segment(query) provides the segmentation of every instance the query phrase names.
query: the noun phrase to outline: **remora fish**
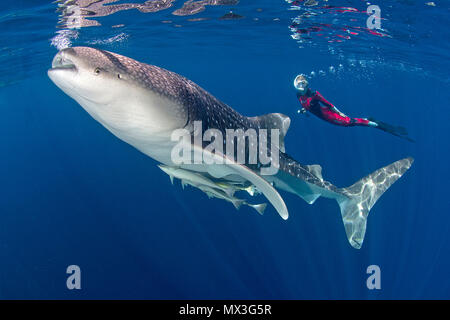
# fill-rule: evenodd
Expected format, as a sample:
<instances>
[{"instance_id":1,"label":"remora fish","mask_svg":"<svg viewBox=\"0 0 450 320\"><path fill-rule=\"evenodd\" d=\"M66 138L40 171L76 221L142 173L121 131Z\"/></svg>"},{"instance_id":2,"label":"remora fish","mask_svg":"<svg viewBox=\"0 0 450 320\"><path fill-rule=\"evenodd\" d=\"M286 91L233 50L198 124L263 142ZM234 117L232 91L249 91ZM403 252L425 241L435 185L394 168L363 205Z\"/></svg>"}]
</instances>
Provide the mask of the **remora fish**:
<instances>
[{"instance_id":1,"label":"remora fish","mask_svg":"<svg viewBox=\"0 0 450 320\"><path fill-rule=\"evenodd\" d=\"M246 191L249 195L253 196L259 193L257 189L252 185L248 186L243 186L240 184L233 183L221 181L213 181L205 176L201 174L175 167L171 167L162 165L157 166L164 172L169 175L172 185L173 183L173 178L177 178L183 181L190 181L197 185L204 185L216 189L220 190L224 192L229 196L233 196L236 191Z\"/></svg>"},{"instance_id":2,"label":"remora fish","mask_svg":"<svg viewBox=\"0 0 450 320\"><path fill-rule=\"evenodd\" d=\"M183 181L188 181L191 185L196 186L200 185L220 190L224 192L229 196L233 196L235 191L233 187L222 184L219 184L199 173L194 172L187 170L179 168L166 166L162 165L157 166L164 172L169 175L172 185L173 183L173 178L177 178Z\"/></svg>"},{"instance_id":3,"label":"remora fish","mask_svg":"<svg viewBox=\"0 0 450 320\"><path fill-rule=\"evenodd\" d=\"M413 158L405 158L378 170L346 188L339 188L323 179L320 165L305 166L299 163L284 152L283 139L290 125L290 118L281 114L270 114L252 118L243 116L191 81L175 73L152 65L144 64L130 58L113 53L87 47L76 47L63 50L56 55L48 74L52 81L67 94L74 99L95 119L116 136L157 161L167 166L175 166L170 154L177 142L171 139L172 131L183 128L193 131L195 121L202 121L203 129L215 128L224 133L226 128L257 129L279 129L280 135L279 169L277 174L261 176L254 167L235 163L182 165L184 169L200 172L211 179L229 180L235 184L237 177L244 183L250 182L268 199L283 219L288 219L288 210L281 196L274 187L296 194L312 205L319 196L334 199L338 202L349 243L355 248L360 248L363 242L369 211L384 192L409 169L413 162ZM217 159L220 155L203 152L213 159Z\"/></svg>"},{"instance_id":4,"label":"remora fish","mask_svg":"<svg viewBox=\"0 0 450 320\"><path fill-rule=\"evenodd\" d=\"M230 202L234 205L236 209L239 209L242 204L246 205L255 209L258 213L262 215L264 212L267 205L266 203L257 204L253 204L249 203L245 200L236 198L232 196L229 196L222 191L217 189L206 186L199 185L201 186L197 186L198 188L208 195L208 197L212 198L216 198L224 200Z\"/></svg>"},{"instance_id":5,"label":"remora fish","mask_svg":"<svg viewBox=\"0 0 450 320\"><path fill-rule=\"evenodd\" d=\"M217 183L206 177L202 174L179 168L161 165L157 165L161 170L168 174L173 185L173 178L179 178L184 189L185 183L201 190L211 198L213 197L227 201L233 204L237 210L242 204L246 205L255 209L259 214L263 214L267 205L266 203L254 204L249 203L245 200L234 197L236 187L233 185L225 183ZM243 190L247 191L247 189L239 189Z\"/></svg>"}]
</instances>

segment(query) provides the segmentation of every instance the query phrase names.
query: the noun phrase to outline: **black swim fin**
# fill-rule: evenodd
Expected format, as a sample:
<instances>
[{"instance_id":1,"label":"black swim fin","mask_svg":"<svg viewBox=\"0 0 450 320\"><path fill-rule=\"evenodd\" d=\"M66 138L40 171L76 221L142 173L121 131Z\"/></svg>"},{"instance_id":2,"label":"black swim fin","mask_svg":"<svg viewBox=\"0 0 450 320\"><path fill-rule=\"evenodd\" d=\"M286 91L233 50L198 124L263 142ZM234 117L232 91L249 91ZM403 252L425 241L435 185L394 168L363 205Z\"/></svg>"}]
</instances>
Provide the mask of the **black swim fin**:
<instances>
[{"instance_id":1,"label":"black swim fin","mask_svg":"<svg viewBox=\"0 0 450 320\"><path fill-rule=\"evenodd\" d=\"M368 118L368 120L376 123L377 125L376 129L377 128L381 130L396 136L407 140L411 142L415 142L415 141L407 136L408 134L407 129L401 126L395 126L372 118Z\"/></svg>"}]
</instances>

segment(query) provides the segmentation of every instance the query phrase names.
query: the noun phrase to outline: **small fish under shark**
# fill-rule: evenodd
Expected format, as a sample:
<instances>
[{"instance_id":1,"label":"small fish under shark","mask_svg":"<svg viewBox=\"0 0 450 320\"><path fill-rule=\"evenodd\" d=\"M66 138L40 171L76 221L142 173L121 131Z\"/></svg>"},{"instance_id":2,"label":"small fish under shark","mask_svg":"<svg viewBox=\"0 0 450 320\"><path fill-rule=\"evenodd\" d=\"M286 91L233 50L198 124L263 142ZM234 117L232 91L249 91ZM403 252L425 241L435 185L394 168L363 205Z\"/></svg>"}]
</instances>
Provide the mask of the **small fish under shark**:
<instances>
[{"instance_id":1,"label":"small fish under shark","mask_svg":"<svg viewBox=\"0 0 450 320\"><path fill-rule=\"evenodd\" d=\"M290 118L279 113L248 117L242 115L191 81L175 73L153 65L146 64L118 54L88 47L74 47L65 49L57 53L48 72L50 79L64 92L75 100L95 119L114 135L158 162L161 169L172 177L179 178L185 183L200 189L209 196L218 198L234 203L236 207L246 203L261 213L265 210L265 204L250 205L247 201L234 197L234 192L245 189L249 194L257 192L265 196L282 218L287 219L289 215L287 207L277 189L295 194L311 205L320 197L334 199L338 203L349 243L355 248L360 249L364 239L369 211L384 192L412 166L413 159L409 157L395 162L368 175L349 187L339 188L323 179L321 165L302 165L285 152L284 139L290 125ZM192 145L193 152L200 152L210 160L229 160L222 163L214 161L180 164L173 161L172 151L178 143L171 138L174 130L183 129L193 133L197 121L202 122L202 130L215 129L223 133L228 129L254 130L258 131L278 129L279 133L279 162L276 174L262 175L258 166L239 163L219 153L210 152L204 145Z\"/></svg>"},{"instance_id":2,"label":"small fish under shark","mask_svg":"<svg viewBox=\"0 0 450 320\"><path fill-rule=\"evenodd\" d=\"M174 177L180 179L183 187L187 184L199 189L208 195L208 197L221 199L232 203L238 210L242 204L246 205L255 209L259 214L263 214L267 205L266 203L254 204L249 203L245 200L234 197L235 191L247 191L252 196L259 193L253 185L247 187L226 182L215 182L201 174L187 170L175 167L170 167L162 165L157 165L160 169L169 175L172 183Z\"/></svg>"}]
</instances>

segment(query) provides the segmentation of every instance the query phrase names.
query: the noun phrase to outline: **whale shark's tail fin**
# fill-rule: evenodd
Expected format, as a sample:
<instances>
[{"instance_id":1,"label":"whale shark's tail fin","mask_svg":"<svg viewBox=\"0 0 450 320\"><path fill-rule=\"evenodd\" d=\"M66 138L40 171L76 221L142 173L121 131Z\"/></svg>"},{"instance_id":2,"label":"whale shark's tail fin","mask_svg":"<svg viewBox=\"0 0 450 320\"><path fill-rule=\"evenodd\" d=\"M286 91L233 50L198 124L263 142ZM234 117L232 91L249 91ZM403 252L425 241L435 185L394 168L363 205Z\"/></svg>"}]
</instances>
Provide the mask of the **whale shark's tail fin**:
<instances>
[{"instance_id":1,"label":"whale shark's tail fin","mask_svg":"<svg viewBox=\"0 0 450 320\"><path fill-rule=\"evenodd\" d=\"M346 233L348 240L353 247L357 249L361 248L364 238L366 229L367 219L370 210L383 193L409 169L414 161L413 158L405 158L380 169L365 177L349 187L340 189L341 193L346 196L337 199L340 209Z\"/></svg>"}]
</instances>

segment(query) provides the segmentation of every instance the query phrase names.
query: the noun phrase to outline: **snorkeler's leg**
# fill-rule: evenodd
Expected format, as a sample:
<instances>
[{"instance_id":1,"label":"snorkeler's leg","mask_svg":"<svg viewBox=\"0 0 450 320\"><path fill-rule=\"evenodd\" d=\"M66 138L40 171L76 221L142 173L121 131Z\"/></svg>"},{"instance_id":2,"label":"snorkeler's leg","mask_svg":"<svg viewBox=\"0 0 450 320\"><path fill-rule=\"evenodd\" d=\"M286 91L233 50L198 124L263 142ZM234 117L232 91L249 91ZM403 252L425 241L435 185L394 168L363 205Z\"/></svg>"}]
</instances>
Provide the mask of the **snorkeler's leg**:
<instances>
[{"instance_id":1,"label":"snorkeler's leg","mask_svg":"<svg viewBox=\"0 0 450 320\"><path fill-rule=\"evenodd\" d=\"M365 118L350 118L350 126L365 126L376 127L377 125L376 123L369 120Z\"/></svg>"}]
</instances>

